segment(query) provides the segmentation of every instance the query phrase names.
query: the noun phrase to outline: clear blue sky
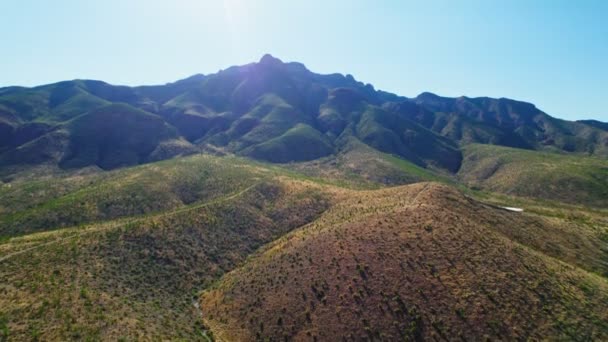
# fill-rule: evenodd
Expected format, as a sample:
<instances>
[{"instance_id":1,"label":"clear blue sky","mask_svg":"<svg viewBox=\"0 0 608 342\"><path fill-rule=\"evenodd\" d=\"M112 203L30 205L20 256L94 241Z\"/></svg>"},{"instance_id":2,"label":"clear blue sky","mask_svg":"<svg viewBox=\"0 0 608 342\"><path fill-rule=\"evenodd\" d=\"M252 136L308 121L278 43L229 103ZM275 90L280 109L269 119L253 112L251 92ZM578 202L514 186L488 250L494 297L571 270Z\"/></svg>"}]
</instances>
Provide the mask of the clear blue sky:
<instances>
[{"instance_id":1,"label":"clear blue sky","mask_svg":"<svg viewBox=\"0 0 608 342\"><path fill-rule=\"evenodd\" d=\"M101 79L111 83L132 85L165 83L197 73L212 73L229 66L256 61L267 52L286 61L299 61L319 73L339 72L352 74L358 79L382 89L406 96L414 96L425 90L446 96L479 96L508 97L532 102L549 114L566 119L594 118L608 121L608 1L538 0L423 1L411 2L406 1L270 0L266 1L240 0L7 0L0 3L0 85L36 85L77 78Z\"/></svg>"}]
</instances>

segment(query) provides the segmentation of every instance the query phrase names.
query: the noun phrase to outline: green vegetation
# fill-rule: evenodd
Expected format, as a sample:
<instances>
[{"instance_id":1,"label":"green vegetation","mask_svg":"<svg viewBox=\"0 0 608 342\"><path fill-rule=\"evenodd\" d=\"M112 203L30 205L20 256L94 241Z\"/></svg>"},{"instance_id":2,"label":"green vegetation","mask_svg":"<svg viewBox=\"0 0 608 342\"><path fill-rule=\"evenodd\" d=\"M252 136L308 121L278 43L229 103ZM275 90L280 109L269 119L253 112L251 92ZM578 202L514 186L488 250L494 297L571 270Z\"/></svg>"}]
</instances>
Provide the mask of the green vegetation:
<instances>
[{"instance_id":1,"label":"green vegetation","mask_svg":"<svg viewBox=\"0 0 608 342\"><path fill-rule=\"evenodd\" d=\"M146 214L176 208L200 201L207 201L234 191L244 186L253 184L260 176L246 168L244 162L233 158L223 160L202 155L150 164L103 174L79 175L70 175L52 180L24 182L3 186L0 190L0 207L3 214L0 218L0 235L13 235L54 228L71 226L129 216Z\"/></svg>"},{"instance_id":2,"label":"green vegetation","mask_svg":"<svg viewBox=\"0 0 608 342\"><path fill-rule=\"evenodd\" d=\"M294 161L304 161L316 159L326 156L332 153L333 149L327 138L323 136L320 132L309 126L304 124L298 124L280 136L260 144L253 146L243 153L254 158L267 161L284 163Z\"/></svg>"},{"instance_id":3,"label":"green vegetation","mask_svg":"<svg viewBox=\"0 0 608 342\"><path fill-rule=\"evenodd\" d=\"M539 198L576 204L604 207L608 207L608 160L590 157L524 150L488 145L469 145L464 148L463 165L458 174L459 179L467 186L484 190L528 197Z\"/></svg>"},{"instance_id":4,"label":"green vegetation","mask_svg":"<svg viewBox=\"0 0 608 342\"><path fill-rule=\"evenodd\" d=\"M413 181L409 182L399 182L402 183L412 183L420 181L436 181L449 183L452 181L446 177L423 168L408 161L391 155L384 155L383 157L389 162L398 167L399 171L402 175L406 175L412 177Z\"/></svg>"},{"instance_id":5,"label":"green vegetation","mask_svg":"<svg viewBox=\"0 0 608 342\"><path fill-rule=\"evenodd\" d=\"M61 163L63 167L71 168L96 165L104 169L110 169L126 165L135 165L144 161L154 151L161 141L177 137L173 128L168 125L159 117L123 104L107 106L81 116L71 121L67 126L70 132L70 141L69 154L63 158Z\"/></svg>"},{"instance_id":6,"label":"green vegetation","mask_svg":"<svg viewBox=\"0 0 608 342\"><path fill-rule=\"evenodd\" d=\"M318 178L332 181L333 183L352 188L377 188L382 185L389 185L408 184L423 181L437 181L452 183L451 176L441 172L436 169L424 168L394 155L386 154L372 148L355 138L349 137L343 145L338 154L308 162L294 163L283 166L295 171Z\"/></svg>"},{"instance_id":7,"label":"green vegetation","mask_svg":"<svg viewBox=\"0 0 608 342\"><path fill-rule=\"evenodd\" d=\"M459 169L461 156L453 143L401 116L388 112L379 108L368 107L364 112L356 128L357 134L362 141L383 152L397 155L420 165L434 165L453 172Z\"/></svg>"},{"instance_id":8,"label":"green vegetation","mask_svg":"<svg viewBox=\"0 0 608 342\"><path fill-rule=\"evenodd\" d=\"M602 123L592 122L572 122L554 118L541 111L532 104L504 98L496 99L486 97L476 98L461 97L457 98L450 98L442 97L429 93L422 93L413 101L423 109L413 107L409 105L396 106L395 111L415 118L418 123L440 134L463 144L480 143L549 151L573 152L604 157L608 156L608 132L602 129Z\"/></svg>"}]
</instances>

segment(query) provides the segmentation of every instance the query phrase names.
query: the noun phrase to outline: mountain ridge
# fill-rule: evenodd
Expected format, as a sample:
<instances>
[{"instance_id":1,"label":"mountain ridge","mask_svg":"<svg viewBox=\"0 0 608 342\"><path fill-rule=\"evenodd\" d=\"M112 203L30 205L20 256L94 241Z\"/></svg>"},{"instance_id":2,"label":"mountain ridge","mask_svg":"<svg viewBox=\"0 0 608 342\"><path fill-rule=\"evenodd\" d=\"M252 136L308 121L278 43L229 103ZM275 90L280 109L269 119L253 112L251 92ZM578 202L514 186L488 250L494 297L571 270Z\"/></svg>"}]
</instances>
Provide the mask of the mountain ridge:
<instances>
[{"instance_id":1,"label":"mountain ridge","mask_svg":"<svg viewBox=\"0 0 608 342\"><path fill-rule=\"evenodd\" d=\"M412 99L376 89L370 84L358 81L349 74L316 74L297 62L283 62L267 53L259 62L230 67L213 74L199 74L164 85L128 87L92 80L71 80L31 88L17 87L0 88L0 165L21 168L46 163L65 168L96 166L105 169L139 164L195 152L208 147L269 162L304 162L339 153L344 140L354 138L381 152L393 155L425 168L437 169L454 174L461 168L463 146L473 143L497 145L533 150L598 156L602 158L608 156L608 133L600 122L590 121L573 122L554 118L529 103L504 98L466 97L448 98L425 92ZM105 130L90 130L84 135L81 127L70 122L102 113ZM148 131L142 118L163 123L166 133L149 135L138 131ZM308 141L303 144L284 144L285 137L292 141ZM86 146L87 155L77 152ZM283 153L283 157L277 158L275 153Z\"/></svg>"}]
</instances>

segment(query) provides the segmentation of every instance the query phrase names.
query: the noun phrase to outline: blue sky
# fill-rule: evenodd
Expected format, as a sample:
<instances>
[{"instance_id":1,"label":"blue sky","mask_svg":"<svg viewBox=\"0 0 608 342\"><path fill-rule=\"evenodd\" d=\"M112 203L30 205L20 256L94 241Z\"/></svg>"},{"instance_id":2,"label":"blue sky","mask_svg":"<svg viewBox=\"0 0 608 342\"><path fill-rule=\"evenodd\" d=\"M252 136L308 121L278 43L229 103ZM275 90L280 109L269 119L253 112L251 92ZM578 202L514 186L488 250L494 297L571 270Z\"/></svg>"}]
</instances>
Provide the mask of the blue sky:
<instances>
[{"instance_id":1,"label":"blue sky","mask_svg":"<svg viewBox=\"0 0 608 342\"><path fill-rule=\"evenodd\" d=\"M540 1L405 1L259 0L170 0L14 0L0 2L0 85L36 85L77 78L101 79L111 83L132 85L165 83L197 73L212 73L230 66L258 60L266 52L287 61L300 61L313 71L324 73L339 72L352 74L359 80L371 83L377 88L410 97L428 91L447 96L479 96L508 97L532 102L551 115L568 119L596 118L608 122L608 1Z\"/></svg>"}]
</instances>

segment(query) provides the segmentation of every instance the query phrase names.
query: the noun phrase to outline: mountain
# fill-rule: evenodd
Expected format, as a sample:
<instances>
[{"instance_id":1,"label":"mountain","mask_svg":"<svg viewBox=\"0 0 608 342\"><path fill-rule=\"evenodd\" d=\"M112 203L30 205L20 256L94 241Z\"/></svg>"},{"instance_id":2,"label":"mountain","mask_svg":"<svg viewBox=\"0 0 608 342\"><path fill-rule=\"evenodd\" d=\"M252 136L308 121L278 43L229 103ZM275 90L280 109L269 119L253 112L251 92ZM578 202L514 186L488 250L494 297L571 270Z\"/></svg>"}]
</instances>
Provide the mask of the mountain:
<instances>
[{"instance_id":1,"label":"mountain","mask_svg":"<svg viewBox=\"0 0 608 342\"><path fill-rule=\"evenodd\" d=\"M17 169L45 163L56 165L64 169L94 166L106 169L139 164L210 148L275 163L308 161L339 154L347 141L354 139L381 152L394 155L422 167L455 173L460 169L462 158L461 146L471 143L493 144L528 149L608 157L608 132L589 122L571 122L552 118L531 104L502 98L447 98L428 93L410 99L374 89L372 85L359 82L349 75L313 73L300 63L286 63L266 54L259 62L229 68L210 75L198 75L166 85L133 87L115 86L99 81L77 80L31 88L13 87L0 89L0 165Z\"/></svg>"},{"instance_id":2,"label":"mountain","mask_svg":"<svg viewBox=\"0 0 608 342\"><path fill-rule=\"evenodd\" d=\"M420 123L444 135L465 143L483 143L530 149L560 151L584 153L591 155L604 156L608 155L608 136L591 125L579 122L574 122L557 119L550 116L538 109L533 104L502 98L498 99L486 98L444 98L428 93L424 93L415 98L416 103L430 110L433 114L424 114L416 116Z\"/></svg>"}]
</instances>

